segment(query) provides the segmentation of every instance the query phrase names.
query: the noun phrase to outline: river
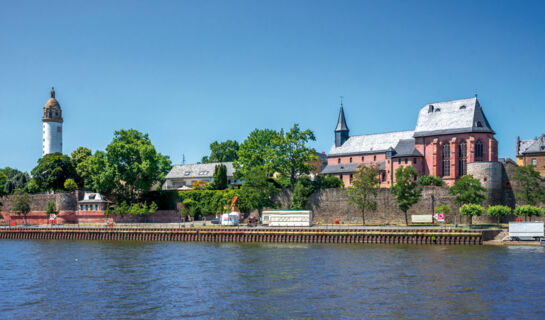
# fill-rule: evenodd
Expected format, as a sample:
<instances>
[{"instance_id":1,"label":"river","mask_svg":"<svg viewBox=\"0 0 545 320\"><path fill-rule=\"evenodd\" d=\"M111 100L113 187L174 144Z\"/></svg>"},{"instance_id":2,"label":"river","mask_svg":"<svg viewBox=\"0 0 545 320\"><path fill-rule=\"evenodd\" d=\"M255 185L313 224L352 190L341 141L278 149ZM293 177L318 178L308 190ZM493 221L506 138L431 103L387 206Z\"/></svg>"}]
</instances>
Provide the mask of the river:
<instances>
[{"instance_id":1,"label":"river","mask_svg":"<svg viewBox=\"0 0 545 320\"><path fill-rule=\"evenodd\" d=\"M477 246L264 244L224 244L167 242L47 241L26 241L2 240L0 246L0 319L164 319L173 318L240 319L317 318L383 318L416 319L431 318L454 319L484 318L505 319L532 319L545 318L545 277L541 270L545 264L545 247L499 247Z\"/></svg>"}]
</instances>

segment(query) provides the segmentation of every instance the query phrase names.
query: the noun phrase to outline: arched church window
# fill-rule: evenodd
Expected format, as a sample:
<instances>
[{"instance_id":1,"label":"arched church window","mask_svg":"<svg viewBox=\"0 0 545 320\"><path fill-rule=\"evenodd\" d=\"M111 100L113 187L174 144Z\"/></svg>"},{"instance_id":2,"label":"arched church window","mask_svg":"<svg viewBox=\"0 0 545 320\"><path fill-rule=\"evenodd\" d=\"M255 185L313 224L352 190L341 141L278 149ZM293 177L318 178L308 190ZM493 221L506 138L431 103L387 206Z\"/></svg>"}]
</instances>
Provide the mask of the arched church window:
<instances>
[{"instance_id":1,"label":"arched church window","mask_svg":"<svg viewBox=\"0 0 545 320\"><path fill-rule=\"evenodd\" d=\"M450 144L451 143L447 142L443 144L442 151L442 175L443 177L448 176L450 176Z\"/></svg>"},{"instance_id":2,"label":"arched church window","mask_svg":"<svg viewBox=\"0 0 545 320\"><path fill-rule=\"evenodd\" d=\"M467 145L465 141L462 141L458 146L458 174L459 176L463 176L467 174Z\"/></svg>"},{"instance_id":3,"label":"arched church window","mask_svg":"<svg viewBox=\"0 0 545 320\"><path fill-rule=\"evenodd\" d=\"M479 140L477 140L475 144L475 161L482 161L483 159L483 145L481 141Z\"/></svg>"}]
</instances>

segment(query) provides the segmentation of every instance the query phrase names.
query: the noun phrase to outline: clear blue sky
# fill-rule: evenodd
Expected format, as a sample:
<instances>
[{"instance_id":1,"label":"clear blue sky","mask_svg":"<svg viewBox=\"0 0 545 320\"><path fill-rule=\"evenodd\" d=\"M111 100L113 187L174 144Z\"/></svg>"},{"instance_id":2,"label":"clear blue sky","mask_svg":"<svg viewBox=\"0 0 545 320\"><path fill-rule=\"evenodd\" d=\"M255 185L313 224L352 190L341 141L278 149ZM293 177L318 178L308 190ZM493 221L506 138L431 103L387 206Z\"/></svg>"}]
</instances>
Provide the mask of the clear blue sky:
<instances>
[{"instance_id":1,"label":"clear blue sky","mask_svg":"<svg viewBox=\"0 0 545 320\"><path fill-rule=\"evenodd\" d=\"M543 1L350 1L276 1L12 1L3 3L0 13L0 167L9 166L30 171L41 156L42 144L41 115L51 87L55 86L64 117L64 154L80 146L103 150L111 140L116 129L133 128L148 133L157 150L179 164L184 153L188 162L195 162L209 152L208 147L213 140L235 139L241 142L253 128L289 128L295 123L315 131L317 139L312 145L319 151L328 151L332 143L340 96L345 96L344 104L351 135L414 129L418 111L425 103L471 97L477 88L480 101L499 141L500 157L515 157L515 137L531 138L545 132L545 6Z\"/></svg>"}]
</instances>

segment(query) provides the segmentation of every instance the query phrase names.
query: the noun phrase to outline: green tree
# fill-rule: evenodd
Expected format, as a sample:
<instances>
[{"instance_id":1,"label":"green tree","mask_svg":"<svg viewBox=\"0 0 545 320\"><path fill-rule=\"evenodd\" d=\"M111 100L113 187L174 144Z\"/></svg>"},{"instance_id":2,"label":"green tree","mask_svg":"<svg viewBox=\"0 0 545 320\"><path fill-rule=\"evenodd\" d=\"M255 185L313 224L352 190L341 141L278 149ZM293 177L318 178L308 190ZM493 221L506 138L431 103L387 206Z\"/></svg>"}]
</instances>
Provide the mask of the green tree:
<instances>
[{"instance_id":1,"label":"green tree","mask_svg":"<svg viewBox=\"0 0 545 320\"><path fill-rule=\"evenodd\" d=\"M89 165L89 158L92 157L92 153L90 149L81 146L74 150L71 154L71 158L72 164L76 171L77 175L77 179L74 181L80 186L88 186L90 178Z\"/></svg>"},{"instance_id":2,"label":"green tree","mask_svg":"<svg viewBox=\"0 0 545 320\"><path fill-rule=\"evenodd\" d=\"M545 188L541 184L541 180L539 172L535 170L535 166L531 165L525 166L519 166L515 168L515 172L512 178L520 184L520 191L514 193L518 197L526 204L534 206L545 200Z\"/></svg>"},{"instance_id":3,"label":"green tree","mask_svg":"<svg viewBox=\"0 0 545 320\"><path fill-rule=\"evenodd\" d=\"M367 166L363 164L359 164L357 169L354 173L352 181L352 186L345 191L348 193L350 203L356 205L361 210L362 218L362 225L365 225L365 210L375 211L377 204L374 199L376 198L380 184L378 177L378 166L375 165L371 166Z\"/></svg>"},{"instance_id":4,"label":"green tree","mask_svg":"<svg viewBox=\"0 0 545 320\"><path fill-rule=\"evenodd\" d=\"M279 191L269 179L266 170L262 167L254 167L248 171L244 177L243 176L244 181L239 191L239 206L243 212L248 212L253 209L257 209L260 216L264 207L274 207L275 205L273 198Z\"/></svg>"},{"instance_id":5,"label":"green tree","mask_svg":"<svg viewBox=\"0 0 545 320\"><path fill-rule=\"evenodd\" d=\"M69 157L58 152L45 155L40 159L38 160L38 164L32 171L32 176L38 186L40 191L47 191L52 190L56 191L60 190L64 190L64 182L68 179L76 179L77 175L72 163Z\"/></svg>"},{"instance_id":6,"label":"green tree","mask_svg":"<svg viewBox=\"0 0 545 320\"><path fill-rule=\"evenodd\" d=\"M27 193L23 190L19 189L15 191L15 195L13 199L12 206L12 211L16 213L16 214L23 215L25 223L26 225L26 217L29 212L30 212L31 208L30 206L32 202L32 197Z\"/></svg>"},{"instance_id":7,"label":"green tree","mask_svg":"<svg viewBox=\"0 0 545 320\"><path fill-rule=\"evenodd\" d=\"M210 156L206 156L202 158L201 163L225 162L230 162L234 161L238 158L237 155L239 149L239 145L237 141L232 140L228 140L221 142L215 141L209 145L211 151Z\"/></svg>"},{"instance_id":8,"label":"green tree","mask_svg":"<svg viewBox=\"0 0 545 320\"><path fill-rule=\"evenodd\" d=\"M310 141L315 141L315 134L310 130L301 130L298 124L295 124L289 131L284 134L283 129L277 137L278 140L276 144L279 146L277 163L279 172L289 178L292 191L295 186L297 176L310 173L315 168L308 163L317 159L313 149L309 148L306 144Z\"/></svg>"},{"instance_id":9,"label":"green tree","mask_svg":"<svg viewBox=\"0 0 545 320\"><path fill-rule=\"evenodd\" d=\"M170 166L168 158L157 153L148 136L134 129L115 131L113 140L106 148L106 153L97 152L91 159L91 166L90 170L92 177L92 185L97 191L101 192L112 193L116 198L117 202L121 202L126 201L131 204L137 202L144 192L148 192L153 184L160 181L168 171Z\"/></svg>"},{"instance_id":10,"label":"green tree","mask_svg":"<svg viewBox=\"0 0 545 320\"><path fill-rule=\"evenodd\" d=\"M471 229L472 223L472 217L475 216L481 216L484 212L484 208L479 204L465 204L460 207L459 212L461 215L469 217L468 218L468 224Z\"/></svg>"},{"instance_id":11,"label":"green tree","mask_svg":"<svg viewBox=\"0 0 545 320\"><path fill-rule=\"evenodd\" d=\"M237 154L238 158L233 163L236 178L245 177L254 167L262 167L267 177L271 177L278 169L279 165L279 147L278 143L282 141L282 136L276 131L268 129L254 129L240 146Z\"/></svg>"},{"instance_id":12,"label":"green tree","mask_svg":"<svg viewBox=\"0 0 545 320\"><path fill-rule=\"evenodd\" d=\"M7 176L4 172L0 171L0 197L5 195L7 192L5 187L8 181L8 177Z\"/></svg>"},{"instance_id":13,"label":"green tree","mask_svg":"<svg viewBox=\"0 0 545 320\"><path fill-rule=\"evenodd\" d=\"M64 189L68 191L74 191L78 189L78 185L77 184L74 180L69 178L69 179L66 180L64 184Z\"/></svg>"},{"instance_id":14,"label":"green tree","mask_svg":"<svg viewBox=\"0 0 545 320\"><path fill-rule=\"evenodd\" d=\"M48 217L53 214L57 215L58 213L57 207L56 206L55 201L48 201L46 207L45 213L46 213Z\"/></svg>"},{"instance_id":15,"label":"green tree","mask_svg":"<svg viewBox=\"0 0 545 320\"><path fill-rule=\"evenodd\" d=\"M422 190L415 181L415 178L418 174L415 169L411 166L407 166L405 167L399 167L395 172L395 177L396 181L394 185L392 185L391 190L392 194L395 196L398 207L404 214L406 225L408 225L408 219L407 212L413 205L417 203L420 197Z\"/></svg>"},{"instance_id":16,"label":"green tree","mask_svg":"<svg viewBox=\"0 0 545 320\"><path fill-rule=\"evenodd\" d=\"M428 175L423 175L419 178L418 183L419 185L424 186L444 186L445 184L441 177L434 176Z\"/></svg>"},{"instance_id":17,"label":"green tree","mask_svg":"<svg viewBox=\"0 0 545 320\"><path fill-rule=\"evenodd\" d=\"M524 205L520 206L517 206L514 211L515 216L521 216L525 217L525 221L529 217L531 219L532 216L540 216L541 212L541 209L537 207L529 205Z\"/></svg>"},{"instance_id":18,"label":"green tree","mask_svg":"<svg viewBox=\"0 0 545 320\"><path fill-rule=\"evenodd\" d=\"M215 166L212 185L213 189L218 190L222 190L227 188L227 167L223 164L219 164Z\"/></svg>"},{"instance_id":19,"label":"green tree","mask_svg":"<svg viewBox=\"0 0 545 320\"><path fill-rule=\"evenodd\" d=\"M482 186L480 180L476 179L471 175L467 175L462 177L453 184L448 193L454 196L454 202L459 205L468 204L477 204L481 205L482 203L487 197L485 193L488 190Z\"/></svg>"},{"instance_id":20,"label":"green tree","mask_svg":"<svg viewBox=\"0 0 545 320\"><path fill-rule=\"evenodd\" d=\"M342 188L344 187L344 183L338 177L331 175L326 175L328 174L324 175L317 175L315 179L315 181L317 185L317 189L326 189L333 188L337 189Z\"/></svg>"},{"instance_id":21,"label":"green tree","mask_svg":"<svg viewBox=\"0 0 545 320\"><path fill-rule=\"evenodd\" d=\"M303 185L302 181L298 180L295 185L292 198L290 205L290 209L295 210L305 210L308 202L308 192L305 188L304 183Z\"/></svg>"},{"instance_id":22,"label":"green tree","mask_svg":"<svg viewBox=\"0 0 545 320\"><path fill-rule=\"evenodd\" d=\"M27 185L30 180L28 173L17 170L9 167L6 167L0 170L6 175L8 179L3 186L4 187L0 186L5 194L12 194L18 189L27 190Z\"/></svg>"},{"instance_id":23,"label":"green tree","mask_svg":"<svg viewBox=\"0 0 545 320\"><path fill-rule=\"evenodd\" d=\"M496 205L494 206L489 206L487 210L487 214L490 216L496 217L497 218L497 222L499 223L501 217L505 217L511 214L511 208L507 206L500 205Z\"/></svg>"},{"instance_id":24,"label":"green tree","mask_svg":"<svg viewBox=\"0 0 545 320\"><path fill-rule=\"evenodd\" d=\"M442 204L435 209L435 213L444 213L445 215L449 213L451 210L450 206L445 204Z\"/></svg>"}]
</instances>

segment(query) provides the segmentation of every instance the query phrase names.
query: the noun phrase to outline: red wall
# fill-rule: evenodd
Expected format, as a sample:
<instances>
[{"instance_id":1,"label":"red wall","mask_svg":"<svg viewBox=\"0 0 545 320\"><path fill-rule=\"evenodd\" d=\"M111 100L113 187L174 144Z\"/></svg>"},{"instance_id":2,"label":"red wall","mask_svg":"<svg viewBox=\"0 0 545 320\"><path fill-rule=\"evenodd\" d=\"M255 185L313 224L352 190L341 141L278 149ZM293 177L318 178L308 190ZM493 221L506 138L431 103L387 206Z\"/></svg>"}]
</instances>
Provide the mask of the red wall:
<instances>
[{"instance_id":1,"label":"red wall","mask_svg":"<svg viewBox=\"0 0 545 320\"><path fill-rule=\"evenodd\" d=\"M61 211L57 216L57 224L104 224L109 220L105 215L103 211ZM49 219L44 211L32 211L27 214L26 219L21 215L2 211L1 214L6 223L14 222L18 225L21 225L25 223L35 225L41 225L49 224ZM174 210L159 210L148 217L147 222L162 223L175 223L180 221L180 216L178 211ZM141 217L135 216L131 217L128 214L122 218L117 216L113 216L109 219L116 222L141 222L145 220Z\"/></svg>"}]
</instances>

